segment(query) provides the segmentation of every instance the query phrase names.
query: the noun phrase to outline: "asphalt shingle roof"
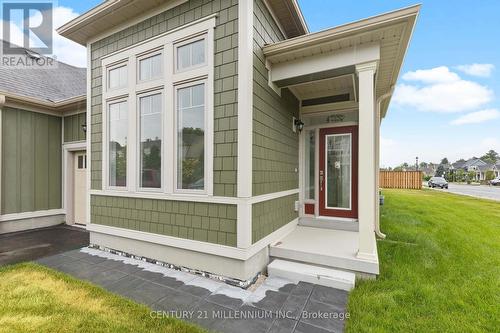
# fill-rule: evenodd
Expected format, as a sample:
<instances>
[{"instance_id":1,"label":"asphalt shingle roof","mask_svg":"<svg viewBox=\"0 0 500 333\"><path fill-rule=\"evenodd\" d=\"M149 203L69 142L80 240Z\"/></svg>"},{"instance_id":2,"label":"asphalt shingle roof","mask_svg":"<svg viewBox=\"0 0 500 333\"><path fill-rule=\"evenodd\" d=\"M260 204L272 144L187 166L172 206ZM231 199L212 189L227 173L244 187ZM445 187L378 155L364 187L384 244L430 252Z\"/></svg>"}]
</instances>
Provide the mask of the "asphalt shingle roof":
<instances>
[{"instance_id":1,"label":"asphalt shingle roof","mask_svg":"<svg viewBox=\"0 0 500 333\"><path fill-rule=\"evenodd\" d=\"M86 69L72 66L56 60L54 60L56 64L53 68L43 67L33 68L29 69L25 68L17 68L10 66L0 65L0 92L7 92L28 97L35 98L48 101L57 102L86 94ZM4 47L6 42L2 41Z\"/></svg>"}]
</instances>

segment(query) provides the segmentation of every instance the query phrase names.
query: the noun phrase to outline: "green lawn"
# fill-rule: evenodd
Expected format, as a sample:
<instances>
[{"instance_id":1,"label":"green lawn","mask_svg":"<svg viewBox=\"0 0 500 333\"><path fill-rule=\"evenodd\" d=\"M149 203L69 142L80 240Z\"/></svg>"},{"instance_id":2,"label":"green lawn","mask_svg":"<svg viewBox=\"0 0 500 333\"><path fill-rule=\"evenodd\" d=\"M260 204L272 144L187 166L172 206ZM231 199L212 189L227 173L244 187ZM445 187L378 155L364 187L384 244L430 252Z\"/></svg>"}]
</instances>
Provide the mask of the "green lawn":
<instances>
[{"instance_id":1,"label":"green lawn","mask_svg":"<svg viewBox=\"0 0 500 333\"><path fill-rule=\"evenodd\" d=\"M181 321L168 318L155 319L151 318L149 309L144 306L114 295L90 284L32 263L3 267L0 271L0 332L59 332L87 332L91 333L100 332L163 332L168 333L179 332L203 332L202 330Z\"/></svg>"},{"instance_id":2,"label":"green lawn","mask_svg":"<svg viewBox=\"0 0 500 333\"><path fill-rule=\"evenodd\" d=\"M381 266L380 278L372 281L357 281L357 285L349 298L348 310L351 318L347 323L347 332L500 332L500 203L428 190L416 191L406 190L383 190L387 200L381 210L381 221L382 231L387 234L387 239L377 241Z\"/></svg>"}]
</instances>

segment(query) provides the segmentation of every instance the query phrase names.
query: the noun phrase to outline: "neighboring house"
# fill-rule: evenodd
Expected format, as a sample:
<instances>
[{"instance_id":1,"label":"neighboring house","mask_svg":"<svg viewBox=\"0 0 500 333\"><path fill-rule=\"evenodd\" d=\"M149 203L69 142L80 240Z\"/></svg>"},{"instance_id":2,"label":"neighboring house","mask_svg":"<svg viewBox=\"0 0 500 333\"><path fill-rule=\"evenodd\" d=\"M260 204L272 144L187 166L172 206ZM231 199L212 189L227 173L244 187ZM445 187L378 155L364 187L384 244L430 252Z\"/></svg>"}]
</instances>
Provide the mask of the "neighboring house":
<instances>
[{"instance_id":1,"label":"neighboring house","mask_svg":"<svg viewBox=\"0 0 500 333\"><path fill-rule=\"evenodd\" d=\"M4 233L54 225L66 222L70 224L85 221L86 193L85 151L86 147L84 127L86 120L86 70L55 61L54 68L20 69L0 64L0 145L1 153L0 166L1 170L0 185L0 234ZM27 57L37 59L40 55L25 49Z\"/></svg>"},{"instance_id":2,"label":"neighboring house","mask_svg":"<svg viewBox=\"0 0 500 333\"><path fill-rule=\"evenodd\" d=\"M105 2L58 29L60 34L88 48L87 147L90 153L87 222L91 244L237 280L245 286L275 258L268 272L326 284L333 282L339 269L365 276L378 275L379 269L375 232L378 228L378 207L379 123L386 114L419 11L419 5L311 34L295 0L117 1ZM146 170L142 166L155 156L143 149L143 142L159 139L161 158ZM144 182L151 169L160 177Z\"/></svg>"}]
</instances>

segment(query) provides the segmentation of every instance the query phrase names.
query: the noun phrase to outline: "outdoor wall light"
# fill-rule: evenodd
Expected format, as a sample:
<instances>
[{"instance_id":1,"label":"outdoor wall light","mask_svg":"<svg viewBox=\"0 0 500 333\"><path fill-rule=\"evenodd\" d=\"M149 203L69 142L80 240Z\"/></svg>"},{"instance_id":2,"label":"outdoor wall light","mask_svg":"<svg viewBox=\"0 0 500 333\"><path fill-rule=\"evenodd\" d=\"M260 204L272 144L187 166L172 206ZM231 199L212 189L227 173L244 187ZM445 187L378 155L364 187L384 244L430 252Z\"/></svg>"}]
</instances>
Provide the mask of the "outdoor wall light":
<instances>
[{"instance_id":1,"label":"outdoor wall light","mask_svg":"<svg viewBox=\"0 0 500 333\"><path fill-rule=\"evenodd\" d=\"M297 130L300 132L302 131L304 127L304 123L299 119L295 119L294 124Z\"/></svg>"},{"instance_id":2,"label":"outdoor wall light","mask_svg":"<svg viewBox=\"0 0 500 333\"><path fill-rule=\"evenodd\" d=\"M87 125L86 124L82 124L81 127L84 133L88 132L87 131Z\"/></svg>"}]
</instances>

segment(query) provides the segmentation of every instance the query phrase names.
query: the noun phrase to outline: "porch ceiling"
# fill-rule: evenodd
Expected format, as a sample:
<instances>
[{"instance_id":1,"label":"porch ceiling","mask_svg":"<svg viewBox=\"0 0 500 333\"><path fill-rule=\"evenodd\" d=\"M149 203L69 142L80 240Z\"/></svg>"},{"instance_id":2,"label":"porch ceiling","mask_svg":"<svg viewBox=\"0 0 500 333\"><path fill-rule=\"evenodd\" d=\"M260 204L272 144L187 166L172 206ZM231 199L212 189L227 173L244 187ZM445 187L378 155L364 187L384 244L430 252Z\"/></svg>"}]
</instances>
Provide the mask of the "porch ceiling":
<instances>
[{"instance_id":1,"label":"porch ceiling","mask_svg":"<svg viewBox=\"0 0 500 333\"><path fill-rule=\"evenodd\" d=\"M389 93L395 85L407 50L421 5L417 5L322 31L286 40L264 47L264 53L271 71L271 80L280 87L296 86L291 89L299 98L304 92L316 89L318 91L328 90L327 84L332 83L326 79L354 73L354 64L363 62L370 57L378 61L376 81L376 98ZM312 59L316 59L325 64L339 65L338 67L320 71L312 66L309 73L300 77L277 75L276 81L273 75L273 69L280 73L287 73L287 64L289 69L301 63L306 63ZM301 90L296 84L304 83L304 79L315 80L321 80L321 86L307 85ZM382 116L385 116L390 101L388 97L381 105ZM375 47L378 52L374 52ZM302 82L293 82L298 80Z\"/></svg>"},{"instance_id":2,"label":"porch ceiling","mask_svg":"<svg viewBox=\"0 0 500 333\"><path fill-rule=\"evenodd\" d=\"M314 99L324 97L341 95L345 94L349 94L349 100L352 101L356 100L355 83L355 74L349 74L322 80L314 81L288 87L295 95L298 98L303 101L309 99Z\"/></svg>"}]
</instances>

